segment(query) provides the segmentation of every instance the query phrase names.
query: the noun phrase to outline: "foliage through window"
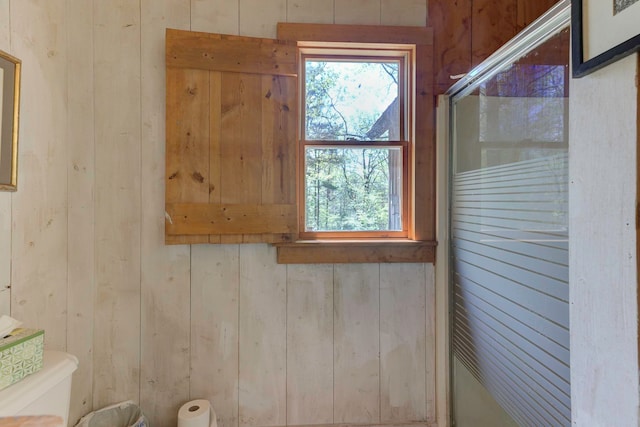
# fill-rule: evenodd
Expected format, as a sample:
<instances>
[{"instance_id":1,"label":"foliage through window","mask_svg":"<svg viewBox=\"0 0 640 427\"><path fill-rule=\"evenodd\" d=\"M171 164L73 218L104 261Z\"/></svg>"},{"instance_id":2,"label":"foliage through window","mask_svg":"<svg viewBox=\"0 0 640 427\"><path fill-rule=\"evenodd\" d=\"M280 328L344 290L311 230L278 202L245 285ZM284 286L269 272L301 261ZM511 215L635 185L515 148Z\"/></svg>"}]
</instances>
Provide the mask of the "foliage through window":
<instances>
[{"instance_id":1,"label":"foliage through window","mask_svg":"<svg viewBox=\"0 0 640 427\"><path fill-rule=\"evenodd\" d=\"M353 50L320 49L301 50L302 58L301 147L304 208L301 212L304 226L303 237L315 238L328 237L407 237L407 170L409 150L409 69L411 51L367 50L355 55Z\"/></svg>"}]
</instances>

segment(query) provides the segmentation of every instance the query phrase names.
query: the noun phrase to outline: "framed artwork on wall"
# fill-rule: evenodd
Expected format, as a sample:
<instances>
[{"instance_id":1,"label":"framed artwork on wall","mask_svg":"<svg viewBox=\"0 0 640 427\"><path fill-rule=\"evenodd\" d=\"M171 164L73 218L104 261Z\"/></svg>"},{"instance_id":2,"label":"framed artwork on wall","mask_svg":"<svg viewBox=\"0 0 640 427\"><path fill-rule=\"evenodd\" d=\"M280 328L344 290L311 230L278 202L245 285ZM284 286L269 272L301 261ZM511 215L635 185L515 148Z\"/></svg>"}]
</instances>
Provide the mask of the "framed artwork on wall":
<instances>
[{"instance_id":1,"label":"framed artwork on wall","mask_svg":"<svg viewBox=\"0 0 640 427\"><path fill-rule=\"evenodd\" d=\"M573 77L581 77L591 73L640 49L640 0L572 0L572 16L571 20L572 34L572 57Z\"/></svg>"},{"instance_id":2,"label":"framed artwork on wall","mask_svg":"<svg viewBox=\"0 0 640 427\"><path fill-rule=\"evenodd\" d=\"M18 59L0 50L0 191L16 191L17 187L17 157L20 89L20 81L21 61Z\"/></svg>"}]
</instances>

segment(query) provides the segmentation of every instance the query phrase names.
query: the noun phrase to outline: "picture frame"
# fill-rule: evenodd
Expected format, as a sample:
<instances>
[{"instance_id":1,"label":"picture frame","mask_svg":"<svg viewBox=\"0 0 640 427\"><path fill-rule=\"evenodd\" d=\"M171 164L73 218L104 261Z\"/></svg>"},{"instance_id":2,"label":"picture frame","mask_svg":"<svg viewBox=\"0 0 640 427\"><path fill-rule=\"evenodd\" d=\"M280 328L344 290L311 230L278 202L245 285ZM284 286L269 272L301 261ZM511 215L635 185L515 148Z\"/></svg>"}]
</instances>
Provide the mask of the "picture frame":
<instances>
[{"instance_id":1,"label":"picture frame","mask_svg":"<svg viewBox=\"0 0 640 427\"><path fill-rule=\"evenodd\" d=\"M574 78L583 77L639 50L640 44L640 0L572 0L571 24L572 40L572 74Z\"/></svg>"},{"instance_id":2,"label":"picture frame","mask_svg":"<svg viewBox=\"0 0 640 427\"><path fill-rule=\"evenodd\" d=\"M5 52L0 51L0 191L17 191L18 140L19 118L20 90L21 61Z\"/></svg>"}]
</instances>

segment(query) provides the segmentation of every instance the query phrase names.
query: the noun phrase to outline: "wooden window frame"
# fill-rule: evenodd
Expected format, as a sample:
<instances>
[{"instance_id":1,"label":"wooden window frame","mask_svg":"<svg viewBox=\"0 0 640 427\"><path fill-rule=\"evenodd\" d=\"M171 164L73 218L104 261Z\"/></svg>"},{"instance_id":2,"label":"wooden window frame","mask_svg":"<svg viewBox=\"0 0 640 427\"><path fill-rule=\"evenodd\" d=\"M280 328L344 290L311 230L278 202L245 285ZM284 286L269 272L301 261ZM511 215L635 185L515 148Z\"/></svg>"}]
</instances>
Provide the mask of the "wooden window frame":
<instances>
[{"instance_id":1,"label":"wooden window frame","mask_svg":"<svg viewBox=\"0 0 640 427\"><path fill-rule=\"evenodd\" d=\"M415 45L415 86L411 90L414 100L413 117L409 117L409 128L414 130L414 142L408 153L408 167L404 170L411 170L407 182L408 193L405 198L409 207L405 219L407 227L407 237L371 238L350 234L351 238L344 238L304 240L305 234L296 242L276 244L278 263L373 263L396 262L435 262L435 128L433 70L433 32L431 28L419 27L278 23L278 39L302 43L307 42L394 44ZM298 168L302 168L302 163L298 162ZM299 210L303 199L299 199ZM298 227L304 227L304 223L300 223Z\"/></svg>"},{"instance_id":2,"label":"wooden window frame","mask_svg":"<svg viewBox=\"0 0 640 427\"><path fill-rule=\"evenodd\" d=\"M335 46L323 46L319 43L305 44L299 50L299 91L298 160L299 164L297 180L298 195L299 235L300 240L337 240L407 238L409 234L409 224L411 223L409 194L411 194L411 174L413 137L412 120L414 110L412 90L415 85L415 48L410 45L366 44L368 45L348 43ZM401 201L402 230L361 231L306 231L306 147L315 147L364 148L400 148L402 155L401 176L402 180ZM304 88L306 84L305 62L307 58L348 60L353 60L366 62L389 59L398 60L399 65L399 89L398 93L400 109L399 122L400 138L396 140L359 141L355 143L346 141L318 140L307 140L305 135L306 105L306 92Z\"/></svg>"}]
</instances>

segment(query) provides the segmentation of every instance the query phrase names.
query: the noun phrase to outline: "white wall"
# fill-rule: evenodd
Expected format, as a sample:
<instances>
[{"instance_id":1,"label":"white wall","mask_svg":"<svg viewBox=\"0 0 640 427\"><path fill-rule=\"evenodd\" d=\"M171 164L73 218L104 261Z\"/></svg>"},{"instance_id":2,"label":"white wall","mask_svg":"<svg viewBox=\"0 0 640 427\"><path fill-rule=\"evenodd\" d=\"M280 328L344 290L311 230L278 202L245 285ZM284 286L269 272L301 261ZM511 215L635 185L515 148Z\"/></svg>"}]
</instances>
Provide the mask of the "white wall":
<instances>
[{"instance_id":1,"label":"white wall","mask_svg":"<svg viewBox=\"0 0 640 427\"><path fill-rule=\"evenodd\" d=\"M570 300L572 415L574 425L594 427L601 426L638 426L638 333L636 243L636 206L638 119L637 55L633 55L584 78L572 80L570 90L570 234Z\"/></svg>"},{"instance_id":2,"label":"white wall","mask_svg":"<svg viewBox=\"0 0 640 427\"><path fill-rule=\"evenodd\" d=\"M0 47L23 60L18 193L0 193L0 312L7 312L10 300L12 316L46 330L46 348L67 350L79 356L80 367L74 376L71 423L92 409L129 398L139 402L155 427L174 426L176 412L182 402L199 397L211 399L224 427L302 424L434 422L434 267L426 264L277 266L274 249L266 245L164 246L164 31L166 27L267 37L275 36L277 21L417 25L426 23L426 1L415 0L0 0Z\"/></svg>"}]
</instances>

